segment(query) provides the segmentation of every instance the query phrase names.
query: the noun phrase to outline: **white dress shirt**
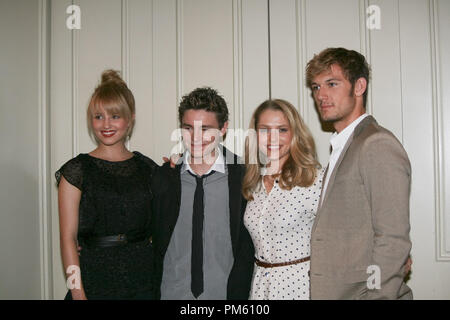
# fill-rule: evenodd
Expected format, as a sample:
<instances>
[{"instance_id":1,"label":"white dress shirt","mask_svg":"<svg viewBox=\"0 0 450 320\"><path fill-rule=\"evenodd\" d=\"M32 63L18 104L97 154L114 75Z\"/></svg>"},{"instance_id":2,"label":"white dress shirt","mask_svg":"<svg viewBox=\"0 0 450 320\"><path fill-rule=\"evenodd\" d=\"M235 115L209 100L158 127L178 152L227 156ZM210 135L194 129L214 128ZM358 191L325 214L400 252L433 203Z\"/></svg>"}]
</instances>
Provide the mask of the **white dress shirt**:
<instances>
[{"instance_id":1,"label":"white dress shirt","mask_svg":"<svg viewBox=\"0 0 450 320\"><path fill-rule=\"evenodd\" d=\"M356 127L362 120L369 115L366 112L355 120L343 130L339 133L335 132L330 139L330 143L332 147L332 152L330 156L327 173L325 179L323 187L321 203L322 204L328 185L329 179L342 152L342 151L348 140L353 133Z\"/></svg>"},{"instance_id":2,"label":"white dress shirt","mask_svg":"<svg viewBox=\"0 0 450 320\"><path fill-rule=\"evenodd\" d=\"M225 173L225 160L223 155L220 149L217 148L215 151L217 155L215 161L208 171L203 175L206 175L208 174L213 170L217 171L215 172ZM192 174L197 175L193 170L190 165L189 162L191 158L191 156L188 150L186 150L182 160L183 161L183 165L181 168L181 173L182 173L187 170L192 173Z\"/></svg>"}]
</instances>

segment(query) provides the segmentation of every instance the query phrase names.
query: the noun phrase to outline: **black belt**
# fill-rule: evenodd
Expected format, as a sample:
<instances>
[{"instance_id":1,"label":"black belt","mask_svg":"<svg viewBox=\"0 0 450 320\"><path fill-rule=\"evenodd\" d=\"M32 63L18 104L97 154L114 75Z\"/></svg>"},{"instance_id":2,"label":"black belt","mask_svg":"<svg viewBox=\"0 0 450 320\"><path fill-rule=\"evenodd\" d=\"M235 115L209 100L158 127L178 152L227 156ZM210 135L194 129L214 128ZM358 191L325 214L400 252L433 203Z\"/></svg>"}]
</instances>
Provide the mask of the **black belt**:
<instances>
[{"instance_id":1,"label":"black belt","mask_svg":"<svg viewBox=\"0 0 450 320\"><path fill-rule=\"evenodd\" d=\"M150 243L152 242L152 238L144 235L134 236L128 236L125 234L119 234L117 235L108 236L100 237L90 237L82 238L80 242L85 245L93 247L108 247L119 246L124 245L130 243L134 243L147 241Z\"/></svg>"}]
</instances>

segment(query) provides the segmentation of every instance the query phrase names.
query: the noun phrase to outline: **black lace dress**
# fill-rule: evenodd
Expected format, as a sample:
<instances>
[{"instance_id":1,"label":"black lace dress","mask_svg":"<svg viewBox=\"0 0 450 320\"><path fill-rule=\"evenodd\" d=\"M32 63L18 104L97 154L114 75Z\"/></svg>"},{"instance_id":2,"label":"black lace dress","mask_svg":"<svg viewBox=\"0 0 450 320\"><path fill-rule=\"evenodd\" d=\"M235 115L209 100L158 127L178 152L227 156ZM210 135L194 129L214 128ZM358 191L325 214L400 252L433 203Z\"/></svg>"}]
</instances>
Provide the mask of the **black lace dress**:
<instances>
[{"instance_id":1,"label":"black lace dress","mask_svg":"<svg viewBox=\"0 0 450 320\"><path fill-rule=\"evenodd\" d=\"M81 154L64 164L55 174L59 186L61 175L70 183L82 191L79 209L78 241L82 247L80 258L81 279L88 299L116 299L153 298L152 281L152 247L149 241L150 235L151 200L152 196L150 188L151 177L157 165L152 160L137 152L133 152L134 156L128 160L116 162L112 162L96 158L86 154ZM94 237L103 237L120 234L125 234L129 236L145 234L146 240L113 247L100 247L87 245L85 240Z\"/></svg>"}]
</instances>

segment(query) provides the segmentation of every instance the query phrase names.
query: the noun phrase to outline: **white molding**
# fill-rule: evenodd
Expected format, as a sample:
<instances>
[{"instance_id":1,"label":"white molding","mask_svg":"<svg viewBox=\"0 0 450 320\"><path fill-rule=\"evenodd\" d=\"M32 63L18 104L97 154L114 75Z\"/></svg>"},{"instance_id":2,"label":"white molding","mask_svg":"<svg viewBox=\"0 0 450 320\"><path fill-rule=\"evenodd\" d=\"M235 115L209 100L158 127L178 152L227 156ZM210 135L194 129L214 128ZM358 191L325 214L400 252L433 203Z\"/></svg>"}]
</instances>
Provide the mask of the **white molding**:
<instances>
[{"instance_id":1,"label":"white molding","mask_svg":"<svg viewBox=\"0 0 450 320\"><path fill-rule=\"evenodd\" d=\"M432 78L432 92L433 126L434 158L435 206L436 254L436 261L450 261L450 251L446 244L446 231L445 202L445 186L443 177L445 158L444 160L443 121L442 86L439 39L440 37L439 31L438 0L429 0L431 41L431 56Z\"/></svg>"},{"instance_id":2,"label":"white molding","mask_svg":"<svg viewBox=\"0 0 450 320\"><path fill-rule=\"evenodd\" d=\"M79 85L78 87L79 79L79 33L80 31L76 29L71 29L72 45L71 51L72 57L72 95L72 158L76 157L79 152L79 132L78 128L79 124L78 114L79 108L79 97L78 99L79 91ZM74 3L74 1L71 2Z\"/></svg>"},{"instance_id":3,"label":"white molding","mask_svg":"<svg viewBox=\"0 0 450 320\"><path fill-rule=\"evenodd\" d=\"M233 123L235 129L244 129L243 117L244 119L243 100L244 91L243 84L243 41L242 18L242 0L233 0L232 6L233 14L233 20L232 24L233 32L233 102L234 116ZM235 151L239 154L243 149L243 145L240 144L241 141L234 141ZM235 139L239 139L236 136Z\"/></svg>"},{"instance_id":4,"label":"white molding","mask_svg":"<svg viewBox=\"0 0 450 320\"><path fill-rule=\"evenodd\" d=\"M402 54L401 27L400 6L400 1L396 0L397 4L396 8L397 12L397 19L398 23L397 28L398 36L398 40L399 60L398 58L399 63L400 81L400 99L401 111L402 116L401 118L402 122L401 124L402 128L401 134L402 132L401 139L402 145L404 142L404 118L405 120L404 111L404 100L403 87L404 89L403 82L403 69Z\"/></svg>"},{"instance_id":5,"label":"white molding","mask_svg":"<svg viewBox=\"0 0 450 320\"><path fill-rule=\"evenodd\" d=\"M307 43L306 39L307 37L306 28L307 30L306 21L306 0L296 0L295 4L296 10L296 43L297 65L297 84L298 88L297 101L297 108L302 118L306 120L309 119L308 96L308 89L306 85L305 76L305 70L307 62Z\"/></svg>"},{"instance_id":6,"label":"white molding","mask_svg":"<svg viewBox=\"0 0 450 320\"><path fill-rule=\"evenodd\" d=\"M267 32L268 46L267 50L268 54L268 87L269 99L273 99L272 90L272 77L273 79L272 70L272 49L271 34L272 30L271 23L271 8L270 1L272 0L267 0Z\"/></svg>"},{"instance_id":7,"label":"white molding","mask_svg":"<svg viewBox=\"0 0 450 320\"><path fill-rule=\"evenodd\" d=\"M176 74L177 88L177 106L180 101L183 95L183 0L176 0L176 60L177 58L176 65L176 70L177 76Z\"/></svg>"},{"instance_id":8,"label":"white molding","mask_svg":"<svg viewBox=\"0 0 450 320\"><path fill-rule=\"evenodd\" d=\"M129 85L130 77L129 72L130 72L129 68L130 64L130 45L129 41L130 37L129 18L129 0L121 0L122 7L121 10L121 58L122 58L121 62L122 76L125 82Z\"/></svg>"},{"instance_id":9,"label":"white molding","mask_svg":"<svg viewBox=\"0 0 450 320\"><path fill-rule=\"evenodd\" d=\"M121 0L121 68L122 78L130 88L130 38L129 15L129 0ZM127 139L126 144L127 149L131 151L131 143L130 139Z\"/></svg>"},{"instance_id":10,"label":"white molding","mask_svg":"<svg viewBox=\"0 0 450 320\"><path fill-rule=\"evenodd\" d=\"M360 21L360 51L366 58L367 62L371 65L372 59L370 30L367 27L366 20L367 22L367 10L369 6L369 0L359 1ZM373 100L372 95L373 91L372 82L371 80L369 83L369 90L367 99L367 103L366 107L369 114L373 114Z\"/></svg>"},{"instance_id":11,"label":"white molding","mask_svg":"<svg viewBox=\"0 0 450 320\"><path fill-rule=\"evenodd\" d=\"M151 118L151 123L152 137L157 137L155 128L156 128L155 124L157 120L157 117L155 117L155 84L157 80L155 72L155 66L154 68L156 62L155 57L155 47L154 43L155 35L155 17L154 19L155 5L154 0L150 0L150 11L149 16L151 19L151 29L149 33L150 34L151 52L151 77L151 113L152 117ZM156 139L152 139L151 148L151 155L156 149Z\"/></svg>"},{"instance_id":12,"label":"white molding","mask_svg":"<svg viewBox=\"0 0 450 320\"><path fill-rule=\"evenodd\" d=\"M49 111L48 106L50 98L48 94L49 86L48 82L49 76L49 65L48 61L49 53L48 41L49 23L49 0L39 0L38 6L39 10L38 19L39 28L38 37L38 61L38 90L39 116L38 159L39 181L39 227L40 241L39 245L40 255L40 273L41 299L53 299L52 262L51 264L52 251L51 247L52 239L51 235L50 196L49 179L47 179L49 172L49 161L50 147L48 143L49 139Z\"/></svg>"}]
</instances>

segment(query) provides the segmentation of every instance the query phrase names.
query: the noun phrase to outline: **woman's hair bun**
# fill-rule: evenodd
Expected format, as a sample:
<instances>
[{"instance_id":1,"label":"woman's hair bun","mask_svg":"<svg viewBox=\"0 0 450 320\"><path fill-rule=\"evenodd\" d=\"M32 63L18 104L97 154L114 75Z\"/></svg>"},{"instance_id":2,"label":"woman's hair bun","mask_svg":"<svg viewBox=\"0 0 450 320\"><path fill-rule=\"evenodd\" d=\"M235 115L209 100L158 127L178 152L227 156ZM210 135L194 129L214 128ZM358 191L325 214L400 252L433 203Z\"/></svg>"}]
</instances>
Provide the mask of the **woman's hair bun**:
<instances>
[{"instance_id":1,"label":"woman's hair bun","mask_svg":"<svg viewBox=\"0 0 450 320\"><path fill-rule=\"evenodd\" d=\"M109 82L114 82L114 83L126 85L119 73L120 72L110 69L109 70L105 70L102 74L101 79L102 84Z\"/></svg>"}]
</instances>

